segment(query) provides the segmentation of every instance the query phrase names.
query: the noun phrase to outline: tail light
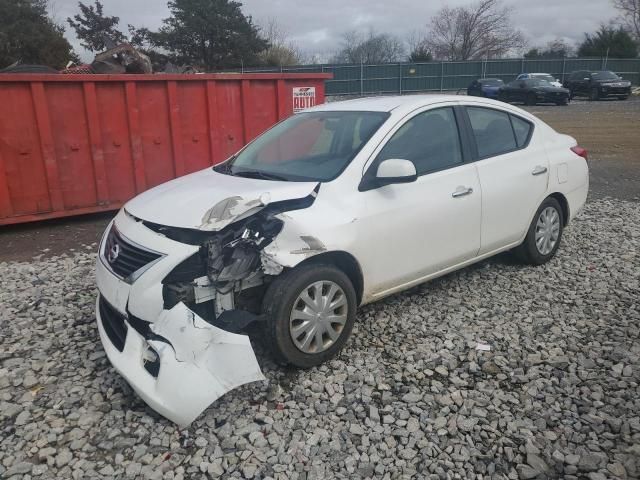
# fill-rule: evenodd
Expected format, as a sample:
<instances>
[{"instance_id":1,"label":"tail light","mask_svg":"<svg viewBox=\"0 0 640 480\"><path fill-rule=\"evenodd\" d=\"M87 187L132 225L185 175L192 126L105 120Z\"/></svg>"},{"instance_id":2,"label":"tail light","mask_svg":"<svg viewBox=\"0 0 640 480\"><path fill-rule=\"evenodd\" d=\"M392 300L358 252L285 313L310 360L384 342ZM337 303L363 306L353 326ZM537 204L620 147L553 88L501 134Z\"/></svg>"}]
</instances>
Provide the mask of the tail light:
<instances>
[{"instance_id":1,"label":"tail light","mask_svg":"<svg viewBox=\"0 0 640 480\"><path fill-rule=\"evenodd\" d=\"M571 152L572 151L577 155L585 159L586 160L588 160L588 153L586 149L582 147L578 146L576 146L571 148Z\"/></svg>"}]
</instances>

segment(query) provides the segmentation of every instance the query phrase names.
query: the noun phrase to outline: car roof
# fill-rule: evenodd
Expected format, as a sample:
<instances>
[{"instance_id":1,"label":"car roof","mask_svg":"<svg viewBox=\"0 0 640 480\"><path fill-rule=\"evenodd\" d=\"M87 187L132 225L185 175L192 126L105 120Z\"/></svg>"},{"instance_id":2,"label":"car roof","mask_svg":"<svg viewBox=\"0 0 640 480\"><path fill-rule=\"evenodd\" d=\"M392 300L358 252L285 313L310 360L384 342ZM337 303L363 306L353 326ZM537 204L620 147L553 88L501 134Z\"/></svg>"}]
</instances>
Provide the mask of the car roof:
<instances>
[{"instance_id":1,"label":"car roof","mask_svg":"<svg viewBox=\"0 0 640 480\"><path fill-rule=\"evenodd\" d=\"M423 94L421 95L387 96L361 98L343 101L331 102L316 106L306 110L306 112L323 111L361 111L390 112L401 107L408 110L445 102L451 102L470 101L469 97L456 95L436 94ZM486 103L490 105L497 105L495 101L484 99L480 97L472 97L474 103Z\"/></svg>"}]
</instances>

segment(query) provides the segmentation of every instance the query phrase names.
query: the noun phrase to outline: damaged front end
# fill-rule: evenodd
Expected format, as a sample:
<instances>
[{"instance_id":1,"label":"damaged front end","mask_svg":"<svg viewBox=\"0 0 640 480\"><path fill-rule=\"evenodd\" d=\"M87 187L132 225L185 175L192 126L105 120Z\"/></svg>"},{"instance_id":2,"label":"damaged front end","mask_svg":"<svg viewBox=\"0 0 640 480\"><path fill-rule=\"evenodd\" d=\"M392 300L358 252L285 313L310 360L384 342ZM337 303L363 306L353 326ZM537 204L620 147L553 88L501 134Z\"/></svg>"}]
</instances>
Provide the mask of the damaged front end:
<instances>
[{"instance_id":1,"label":"damaged front end","mask_svg":"<svg viewBox=\"0 0 640 480\"><path fill-rule=\"evenodd\" d=\"M270 203L268 197L261 195L255 200L225 199L205 213L202 228L180 228L146 221L122 210L109 228L101 244L96 276L100 294L97 304L98 327L103 344L111 362L141 397L155 410L181 426L187 426L210 404L229 391L243 384L264 379L248 338L244 333L249 325L262 321L262 298L270 283L284 268L264 252L284 228L281 213L312 206L318 190L318 185L307 197Z\"/></svg>"}]
</instances>

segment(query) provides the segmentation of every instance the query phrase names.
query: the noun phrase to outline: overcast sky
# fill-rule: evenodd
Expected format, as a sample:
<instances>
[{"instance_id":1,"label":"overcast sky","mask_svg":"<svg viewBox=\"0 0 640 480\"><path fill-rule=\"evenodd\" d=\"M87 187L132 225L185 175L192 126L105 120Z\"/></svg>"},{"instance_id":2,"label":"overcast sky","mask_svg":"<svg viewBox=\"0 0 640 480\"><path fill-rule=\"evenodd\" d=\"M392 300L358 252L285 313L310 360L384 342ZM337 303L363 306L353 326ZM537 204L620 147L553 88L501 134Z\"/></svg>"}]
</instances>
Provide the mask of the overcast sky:
<instances>
[{"instance_id":1,"label":"overcast sky","mask_svg":"<svg viewBox=\"0 0 640 480\"><path fill-rule=\"evenodd\" d=\"M331 54L339 49L341 33L355 29L365 31L371 29L392 33L404 39L413 31L424 29L430 17L443 6L469 5L469 0L243 0L243 9L246 14L251 15L256 23L264 23L271 18L275 18L279 24L302 50L310 54ZM594 31L600 23L609 21L616 14L611 7L611 0L505 0L505 4L514 7L513 21L526 35L529 46L542 46L547 42L561 37L572 44L582 39L584 32ZM126 32L126 25L130 23L138 27L157 28L168 15L166 0L103 0L106 14L120 16L122 28ZM53 12L57 21L63 22L78 11L76 0L53 0ZM74 34L67 25L67 38L86 61L93 57L84 52Z\"/></svg>"}]
</instances>

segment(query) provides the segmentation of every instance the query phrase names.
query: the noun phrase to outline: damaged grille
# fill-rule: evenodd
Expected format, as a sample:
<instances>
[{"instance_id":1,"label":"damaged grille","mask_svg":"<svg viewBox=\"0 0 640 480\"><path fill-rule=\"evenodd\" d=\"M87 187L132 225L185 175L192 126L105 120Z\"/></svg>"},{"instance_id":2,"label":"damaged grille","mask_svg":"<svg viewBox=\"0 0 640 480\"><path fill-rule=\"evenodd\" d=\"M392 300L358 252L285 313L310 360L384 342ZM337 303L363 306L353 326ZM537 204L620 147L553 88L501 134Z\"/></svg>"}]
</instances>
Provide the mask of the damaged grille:
<instances>
[{"instance_id":1,"label":"damaged grille","mask_svg":"<svg viewBox=\"0 0 640 480\"><path fill-rule=\"evenodd\" d=\"M121 352L123 351L125 344L127 332L127 328L125 322L125 317L121 314L113 307L100 295L99 302L99 309L102 325L107 335L116 349Z\"/></svg>"},{"instance_id":2,"label":"damaged grille","mask_svg":"<svg viewBox=\"0 0 640 480\"><path fill-rule=\"evenodd\" d=\"M156 252L146 249L135 244L120 234L114 225L108 235L105 244L103 256L106 264L115 274L124 279L130 281L134 280L133 275L141 269L160 258L162 255Z\"/></svg>"}]
</instances>

